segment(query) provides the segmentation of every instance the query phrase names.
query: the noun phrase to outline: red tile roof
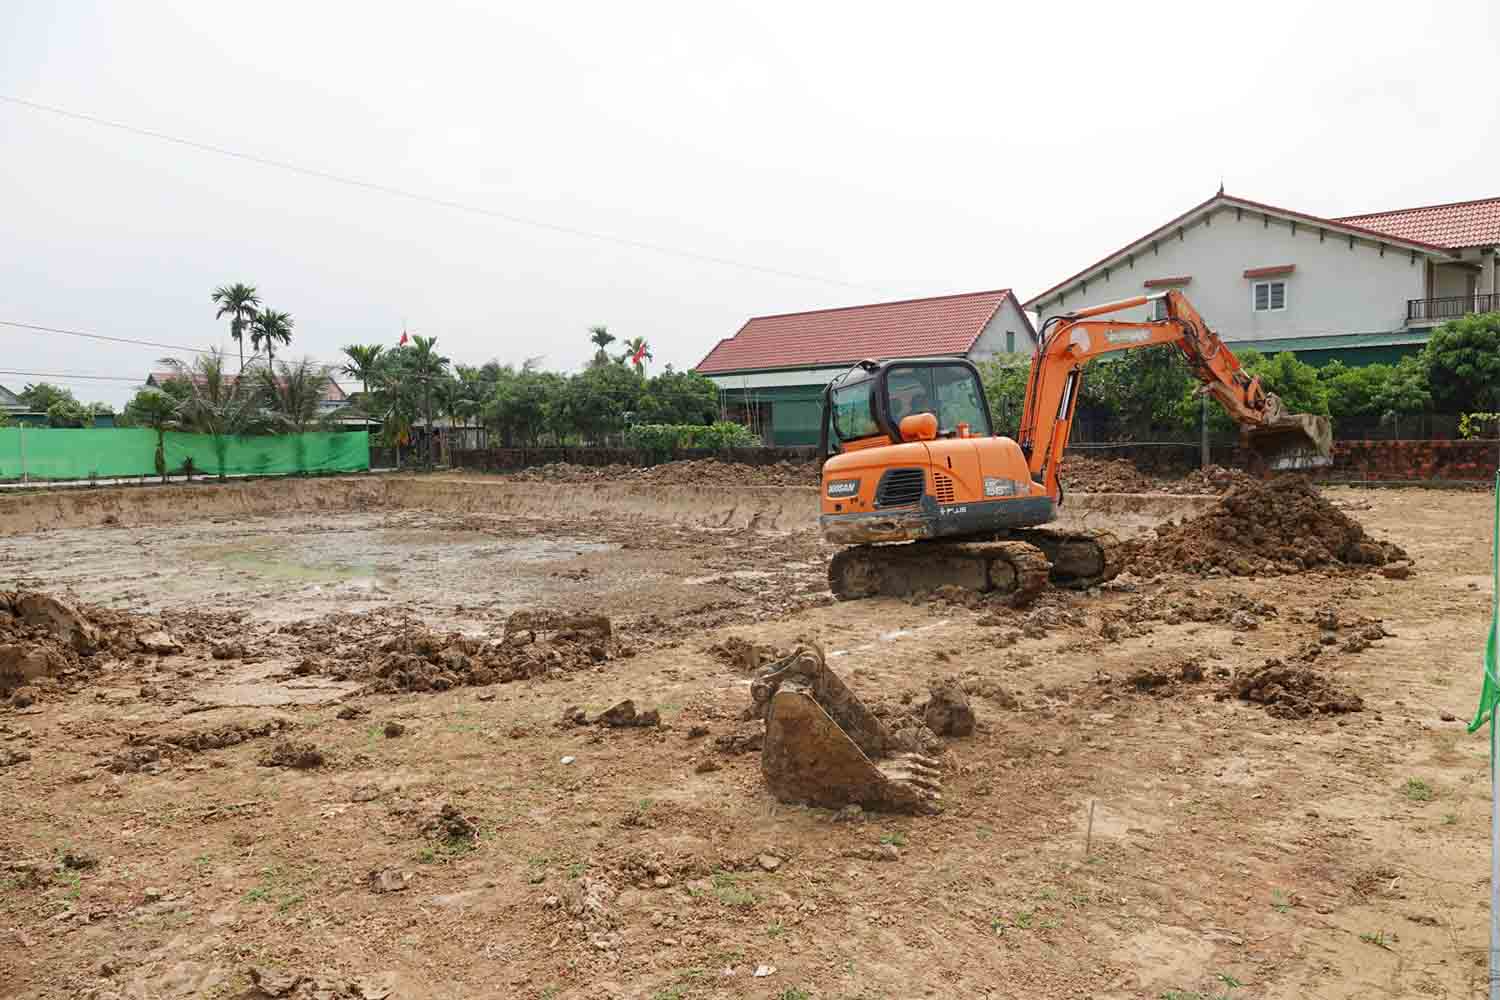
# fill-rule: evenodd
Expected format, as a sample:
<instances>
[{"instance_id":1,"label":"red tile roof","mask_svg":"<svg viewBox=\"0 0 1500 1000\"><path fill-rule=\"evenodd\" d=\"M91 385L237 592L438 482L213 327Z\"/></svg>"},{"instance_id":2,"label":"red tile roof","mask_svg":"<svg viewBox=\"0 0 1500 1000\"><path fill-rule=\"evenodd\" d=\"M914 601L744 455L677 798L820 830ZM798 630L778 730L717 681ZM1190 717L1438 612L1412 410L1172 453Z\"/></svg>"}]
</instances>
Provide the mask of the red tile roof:
<instances>
[{"instance_id":1,"label":"red tile roof","mask_svg":"<svg viewBox=\"0 0 1500 1000\"><path fill-rule=\"evenodd\" d=\"M694 370L703 374L816 367L853 363L866 358L877 359L966 354L1004 300L1016 301L1010 288L996 290L752 318L732 337L720 341Z\"/></svg>"},{"instance_id":2,"label":"red tile roof","mask_svg":"<svg viewBox=\"0 0 1500 1000\"><path fill-rule=\"evenodd\" d=\"M1422 240L1451 248L1500 245L1500 197L1490 198L1343 217L1335 221L1357 225L1401 238Z\"/></svg>"}]
</instances>

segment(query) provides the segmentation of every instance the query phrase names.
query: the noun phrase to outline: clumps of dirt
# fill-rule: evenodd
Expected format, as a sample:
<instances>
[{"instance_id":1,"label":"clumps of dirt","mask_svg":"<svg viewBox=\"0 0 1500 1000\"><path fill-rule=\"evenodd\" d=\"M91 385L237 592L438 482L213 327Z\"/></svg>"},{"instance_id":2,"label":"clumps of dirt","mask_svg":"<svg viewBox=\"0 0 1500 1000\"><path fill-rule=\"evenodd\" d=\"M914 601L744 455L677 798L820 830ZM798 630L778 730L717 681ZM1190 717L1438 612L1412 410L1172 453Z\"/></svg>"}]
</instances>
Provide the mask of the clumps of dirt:
<instances>
[{"instance_id":1,"label":"clumps of dirt","mask_svg":"<svg viewBox=\"0 0 1500 1000\"><path fill-rule=\"evenodd\" d=\"M1279 617L1275 605L1237 593L1213 595L1192 587L1187 587L1177 591L1164 590L1149 594L1137 594L1123 608L1100 611L1098 633L1101 638L1111 642L1150 634L1158 624L1203 623L1226 624L1236 631L1244 632L1257 630L1263 621Z\"/></svg>"},{"instance_id":2,"label":"clumps of dirt","mask_svg":"<svg viewBox=\"0 0 1500 1000\"><path fill-rule=\"evenodd\" d=\"M739 637L731 636L706 648L705 653L743 673L753 673L763 665L780 658L786 654L767 644L756 643Z\"/></svg>"},{"instance_id":3,"label":"clumps of dirt","mask_svg":"<svg viewBox=\"0 0 1500 1000\"><path fill-rule=\"evenodd\" d=\"M933 681L929 685L930 698L923 710L923 717L926 727L937 736L960 737L971 736L975 730L976 718L966 694L957 678L950 677Z\"/></svg>"},{"instance_id":4,"label":"clumps of dirt","mask_svg":"<svg viewBox=\"0 0 1500 1000\"><path fill-rule=\"evenodd\" d=\"M660 485L725 486L816 486L820 481L821 473L819 464L813 461L798 463L783 461L770 465L756 465L707 459L674 461L646 467L622 465L582 466L569 463L554 463L513 473L512 478L524 481L582 483L593 482L627 482Z\"/></svg>"},{"instance_id":5,"label":"clumps of dirt","mask_svg":"<svg viewBox=\"0 0 1500 1000\"><path fill-rule=\"evenodd\" d=\"M1325 715L1359 712L1363 710L1363 700L1358 694L1339 688L1326 676L1307 668L1289 665L1276 658L1269 658L1263 666L1236 675L1230 685L1230 693L1242 700L1264 705L1268 714L1278 718L1301 719Z\"/></svg>"},{"instance_id":6,"label":"clumps of dirt","mask_svg":"<svg viewBox=\"0 0 1500 1000\"><path fill-rule=\"evenodd\" d=\"M442 691L466 685L485 685L590 669L633 651L615 641L609 619L603 615L546 610L522 610L510 615L500 639L487 640L459 633L439 634L417 627L348 647L343 655L344 662L355 660L353 668L336 668L335 677L363 677L371 680L375 691Z\"/></svg>"},{"instance_id":7,"label":"clumps of dirt","mask_svg":"<svg viewBox=\"0 0 1500 1000\"><path fill-rule=\"evenodd\" d=\"M394 978L390 973L352 979L347 975L332 975L324 977L308 976L279 969L252 967L248 973L253 986L250 991L239 995L239 1000L334 1000L393 1000L398 995L393 986Z\"/></svg>"},{"instance_id":8,"label":"clumps of dirt","mask_svg":"<svg viewBox=\"0 0 1500 1000\"><path fill-rule=\"evenodd\" d=\"M1176 477L1147 475L1126 459L1104 459L1070 455L1066 457L1060 471L1060 477L1066 490L1082 492L1134 493L1155 492L1179 494L1220 494L1252 479L1247 473L1214 465Z\"/></svg>"},{"instance_id":9,"label":"clumps of dirt","mask_svg":"<svg viewBox=\"0 0 1500 1000\"><path fill-rule=\"evenodd\" d=\"M429 838L451 844L458 843L471 843L477 840L479 833L477 822L464 814L462 810L450 802L442 804L437 813L422 824L422 833Z\"/></svg>"},{"instance_id":10,"label":"clumps of dirt","mask_svg":"<svg viewBox=\"0 0 1500 1000\"><path fill-rule=\"evenodd\" d=\"M632 699L626 699L608 709L593 720L594 724L615 728L634 727L656 727L660 725L660 714L658 709L650 709L639 713Z\"/></svg>"},{"instance_id":11,"label":"clumps of dirt","mask_svg":"<svg viewBox=\"0 0 1500 1000\"><path fill-rule=\"evenodd\" d=\"M126 612L77 603L42 592L21 590L12 592L0 591L0 696L23 686L44 683L68 684L83 680L111 656L129 656L145 649L138 637L145 636L155 640L163 629L161 623Z\"/></svg>"},{"instance_id":12,"label":"clumps of dirt","mask_svg":"<svg viewBox=\"0 0 1500 1000\"><path fill-rule=\"evenodd\" d=\"M1206 677L1205 669L1196 659L1177 660L1163 667L1141 667L1131 672L1123 681L1124 687L1137 693L1148 694L1160 697L1177 695L1183 693L1185 685L1193 685L1203 682Z\"/></svg>"},{"instance_id":13,"label":"clumps of dirt","mask_svg":"<svg viewBox=\"0 0 1500 1000\"><path fill-rule=\"evenodd\" d=\"M1316 569L1382 565L1407 558L1401 547L1369 538L1360 524L1329 503L1309 480L1301 476L1284 476L1266 482L1246 481L1235 486L1212 509L1179 524L1169 522L1157 528L1154 538L1148 536L1125 543L1127 565L1138 577L1176 571L1213 575L1284 575Z\"/></svg>"},{"instance_id":14,"label":"clumps of dirt","mask_svg":"<svg viewBox=\"0 0 1500 1000\"><path fill-rule=\"evenodd\" d=\"M267 718L249 719L222 723L218 725L195 728L184 728L154 732L138 732L129 734L126 739L127 745L135 747L148 746L165 747L192 752L203 752L236 746L249 740L280 735L293 728L295 723L287 718L276 716Z\"/></svg>"},{"instance_id":15,"label":"clumps of dirt","mask_svg":"<svg viewBox=\"0 0 1500 1000\"><path fill-rule=\"evenodd\" d=\"M326 755L312 743L282 740L261 754L258 759L259 765L265 767L284 767L296 769L312 769L320 767L327 762Z\"/></svg>"}]
</instances>

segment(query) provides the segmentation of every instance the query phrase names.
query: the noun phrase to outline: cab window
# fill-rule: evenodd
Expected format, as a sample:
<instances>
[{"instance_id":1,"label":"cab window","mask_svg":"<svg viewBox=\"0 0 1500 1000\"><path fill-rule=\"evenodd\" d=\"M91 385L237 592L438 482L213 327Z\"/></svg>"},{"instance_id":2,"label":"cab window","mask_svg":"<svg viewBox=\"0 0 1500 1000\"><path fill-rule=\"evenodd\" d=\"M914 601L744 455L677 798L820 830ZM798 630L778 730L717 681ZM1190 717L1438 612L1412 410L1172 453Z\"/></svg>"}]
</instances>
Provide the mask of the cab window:
<instances>
[{"instance_id":1,"label":"cab window","mask_svg":"<svg viewBox=\"0 0 1500 1000\"><path fill-rule=\"evenodd\" d=\"M940 366L893 367L889 372L887 385L893 421L897 424L906 416L913 413L930 412L937 416L940 435L956 433L959 423L967 423L974 435L987 435L991 433L989 418L981 401L982 396L976 375L965 366Z\"/></svg>"},{"instance_id":2,"label":"cab window","mask_svg":"<svg viewBox=\"0 0 1500 1000\"><path fill-rule=\"evenodd\" d=\"M875 420L871 399L874 382L873 378L841 386L833 391L833 419L834 431L840 440L847 441L872 436L881 432Z\"/></svg>"}]
</instances>

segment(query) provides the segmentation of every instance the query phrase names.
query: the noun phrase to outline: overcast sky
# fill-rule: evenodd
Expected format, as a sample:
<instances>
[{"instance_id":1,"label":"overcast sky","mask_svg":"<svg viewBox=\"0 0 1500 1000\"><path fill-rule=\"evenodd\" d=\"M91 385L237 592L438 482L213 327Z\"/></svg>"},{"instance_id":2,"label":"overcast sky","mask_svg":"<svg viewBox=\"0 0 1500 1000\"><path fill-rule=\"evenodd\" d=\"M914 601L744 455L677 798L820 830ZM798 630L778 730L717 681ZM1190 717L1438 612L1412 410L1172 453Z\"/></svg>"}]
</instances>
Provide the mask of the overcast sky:
<instances>
[{"instance_id":1,"label":"overcast sky","mask_svg":"<svg viewBox=\"0 0 1500 1000\"><path fill-rule=\"evenodd\" d=\"M0 93L260 156L534 220L807 276L784 276L604 242L305 177L0 101L0 319L197 346L229 343L208 296L215 284L246 280L297 321L291 353L330 361L347 342L396 342L404 322L460 362L520 362L531 355L568 370L587 359L589 325L649 339L656 363L689 367L753 315L1004 286L1028 297L1212 194L1222 178L1228 192L1314 214L1334 215L1500 194L1495 70L1500 21L1491 3L1120 4L530 3L95 2L0 0ZM143 377L161 351L0 328L0 368ZM80 398L125 402L130 384L72 382ZM13 389L33 379L0 374Z\"/></svg>"}]
</instances>

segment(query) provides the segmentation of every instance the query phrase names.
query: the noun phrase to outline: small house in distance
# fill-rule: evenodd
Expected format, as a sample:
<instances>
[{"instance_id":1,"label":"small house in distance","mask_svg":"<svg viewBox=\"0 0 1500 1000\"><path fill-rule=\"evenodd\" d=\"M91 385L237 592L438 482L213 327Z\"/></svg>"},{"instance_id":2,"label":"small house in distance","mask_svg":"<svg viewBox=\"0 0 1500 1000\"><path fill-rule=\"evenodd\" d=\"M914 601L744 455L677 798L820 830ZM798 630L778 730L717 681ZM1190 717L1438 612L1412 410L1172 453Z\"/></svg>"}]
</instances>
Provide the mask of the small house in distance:
<instances>
[{"instance_id":1,"label":"small house in distance","mask_svg":"<svg viewBox=\"0 0 1500 1000\"><path fill-rule=\"evenodd\" d=\"M818 438L822 390L833 377L862 359L949 356L981 361L1009 354L1030 355L1036 332L1010 288L750 318L734 336L721 340L694 370L717 384L726 417L751 427L768 444L781 446L815 444Z\"/></svg>"}]
</instances>

